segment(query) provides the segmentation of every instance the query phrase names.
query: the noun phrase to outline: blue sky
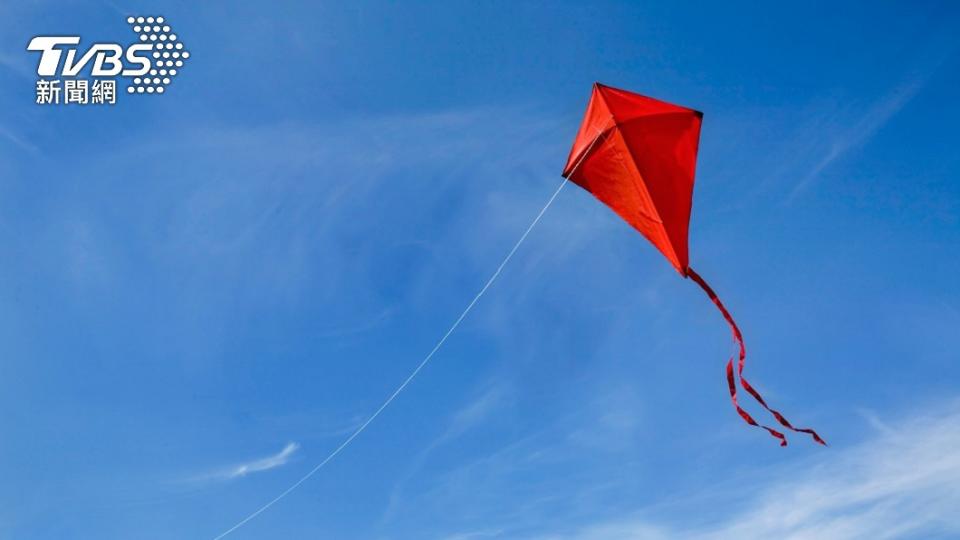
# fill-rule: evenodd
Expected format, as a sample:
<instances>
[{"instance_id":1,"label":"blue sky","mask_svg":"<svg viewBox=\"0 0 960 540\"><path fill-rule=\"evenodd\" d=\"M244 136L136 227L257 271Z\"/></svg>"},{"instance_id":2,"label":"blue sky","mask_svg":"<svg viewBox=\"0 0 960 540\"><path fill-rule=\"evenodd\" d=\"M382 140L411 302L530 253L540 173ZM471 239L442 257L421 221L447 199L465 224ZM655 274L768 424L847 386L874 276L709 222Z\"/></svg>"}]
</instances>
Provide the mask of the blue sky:
<instances>
[{"instance_id":1,"label":"blue sky","mask_svg":"<svg viewBox=\"0 0 960 540\"><path fill-rule=\"evenodd\" d=\"M691 230L691 264L716 287L746 333L751 381L797 423L815 426L832 445L826 450L795 436L787 450L738 419L727 398L722 366L734 347L718 312L641 237L580 189L566 188L495 284L426 370L350 448L293 494L230 536L240 538L596 540L610 538L944 538L960 536L960 457L960 285L960 202L958 8L949 2L817 4L786 7L634 3L388 3L52 2L37 0L0 6L0 527L0 538L213 538L301 477L381 404L456 318L553 191L594 80L669 100L705 111ZM36 57L24 49L34 34L77 34L90 41L129 40L127 14L164 15L193 55L165 96L122 99L114 108L34 105Z\"/></svg>"}]
</instances>

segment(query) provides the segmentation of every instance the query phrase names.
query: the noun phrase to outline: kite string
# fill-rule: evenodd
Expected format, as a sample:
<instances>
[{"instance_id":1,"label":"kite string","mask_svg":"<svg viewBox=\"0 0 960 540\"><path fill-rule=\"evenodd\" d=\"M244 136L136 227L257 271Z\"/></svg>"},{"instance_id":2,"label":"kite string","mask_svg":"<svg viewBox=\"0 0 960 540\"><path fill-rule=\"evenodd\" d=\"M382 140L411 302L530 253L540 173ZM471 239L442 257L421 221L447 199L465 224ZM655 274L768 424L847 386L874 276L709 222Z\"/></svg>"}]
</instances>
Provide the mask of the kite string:
<instances>
[{"instance_id":1,"label":"kite string","mask_svg":"<svg viewBox=\"0 0 960 540\"><path fill-rule=\"evenodd\" d=\"M274 505L300 486L339 454L377 418L413 380L429 362L466 317L479 300L495 281L513 256L569 181L565 178L514 245L492 275L445 333L430 351L402 383L380 406L372 415L357 428L338 446L317 465L281 493L214 538L213 540L220 540L241 527Z\"/></svg>"}]
</instances>

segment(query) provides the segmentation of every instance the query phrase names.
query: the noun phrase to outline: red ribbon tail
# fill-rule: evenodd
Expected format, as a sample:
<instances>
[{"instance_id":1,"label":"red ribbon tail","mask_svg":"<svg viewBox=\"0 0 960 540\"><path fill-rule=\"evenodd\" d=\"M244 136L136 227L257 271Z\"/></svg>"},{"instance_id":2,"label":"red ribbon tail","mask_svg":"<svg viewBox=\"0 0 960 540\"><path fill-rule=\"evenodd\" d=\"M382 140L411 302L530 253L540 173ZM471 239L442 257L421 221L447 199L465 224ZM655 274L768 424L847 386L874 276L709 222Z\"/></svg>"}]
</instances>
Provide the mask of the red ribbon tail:
<instances>
[{"instance_id":1,"label":"red ribbon tail","mask_svg":"<svg viewBox=\"0 0 960 540\"><path fill-rule=\"evenodd\" d=\"M688 267L685 274L700 286L719 310L730 327L734 338L738 345L739 351L736 375L740 382L740 386L749 394L763 407L773 415L780 425L792 431L809 434L819 444L826 445L825 441L813 430L809 428L796 428L789 422L783 414L769 406L761 395L743 376L746 353L742 334L732 317L713 290L693 269ZM748 424L763 428L782 441L780 446L786 446L786 438L782 433L765 426L759 424L745 411L740 406L737 399L737 392L732 357L727 365L727 379L732 401L738 413Z\"/></svg>"},{"instance_id":2,"label":"red ribbon tail","mask_svg":"<svg viewBox=\"0 0 960 540\"><path fill-rule=\"evenodd\" d=\"M826 446L826 442L812 429L808 428L796 428L778 411L768 406L761 395L756 391L742 375L743 365L741 361L739 372L740 385L758 402L775 417L776 420L783 426L795 432L804 433L808 434L819 444Z\"/></svg>"},{"instance_id":3,"label":"red ribbon tail","mask_svg":"<svg viewBox=\"0 0 960 540\"><path fill-rule=\"evenodd\" d=\"M784 434L774 429L756 422L749 413L744 410L738 403L736 384L734 376L733 361L731 357L726 367L727 380L732 402L737 412L745 422L753 426L759 427L765 430L774 437L780 440L780 446L783 447L787 446L787 440Z\"/></svg>"}]
</instances>

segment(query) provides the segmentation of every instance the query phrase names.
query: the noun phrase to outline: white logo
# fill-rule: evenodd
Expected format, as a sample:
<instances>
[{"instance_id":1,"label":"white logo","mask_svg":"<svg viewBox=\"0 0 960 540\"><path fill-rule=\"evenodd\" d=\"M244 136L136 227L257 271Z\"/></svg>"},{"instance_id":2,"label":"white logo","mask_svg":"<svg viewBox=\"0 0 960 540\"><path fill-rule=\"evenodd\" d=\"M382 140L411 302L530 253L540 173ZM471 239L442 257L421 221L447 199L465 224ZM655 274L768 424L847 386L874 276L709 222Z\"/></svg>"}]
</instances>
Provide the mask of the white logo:
<instances>
[{"instance_id":1,"label":"white logo","mask_svg":"<svg viewBox=\"0 0 960 540\"><path fill-rule=\"evenodd\" d=\"M126 20L138 37L138 42L124 46L117 43L94 43L81 53L79 36L36 36L29 42L27 50L41 53L37 69L36 104L115 104L117 97L117 77L129 83L125 91L130 94L163 94L191 55L163 17L130 17ZM83 72L88 72L91 79L77 78Z\"/></svg>"}]
</instances>

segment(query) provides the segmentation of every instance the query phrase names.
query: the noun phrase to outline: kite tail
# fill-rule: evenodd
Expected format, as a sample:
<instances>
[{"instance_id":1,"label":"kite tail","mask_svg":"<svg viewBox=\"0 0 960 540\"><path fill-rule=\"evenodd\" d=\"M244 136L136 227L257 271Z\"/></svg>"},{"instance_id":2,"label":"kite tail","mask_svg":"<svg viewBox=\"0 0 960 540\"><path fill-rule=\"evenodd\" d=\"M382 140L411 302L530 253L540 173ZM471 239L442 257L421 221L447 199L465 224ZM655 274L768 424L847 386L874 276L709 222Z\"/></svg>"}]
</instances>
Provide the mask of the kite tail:
<instances>
[{"instance_id":1,"label":"kite tail","mask_svg":"<svg viewBox=\"0 0 960 540\"><path fill-rule=\"evenodd\" d=\"M796 428L778 411L770 407L757 390L753 388L743 375L746 353L742 335L735 321L712 289L693 269L688 267L685 274L700 286L720 311L730 327L739 349L737 371L741 387L749 394L762 406L773 415L776 420L787 429L797 432L809 434L819 444L826 445L825 441L813 430L808 428ZM731 358L726 367L727 382L732 401L738 413L748 424L763 428L773 436L779 439L781 447L787 445L786 437L781 433L771 428L757 423L738 403L733 364L733 358Z\"/></svg>"}]
</instances>

